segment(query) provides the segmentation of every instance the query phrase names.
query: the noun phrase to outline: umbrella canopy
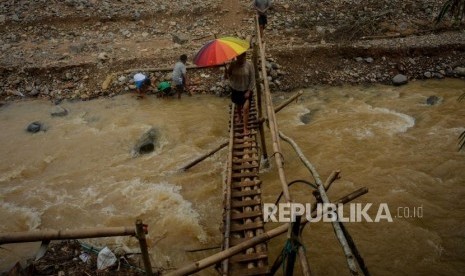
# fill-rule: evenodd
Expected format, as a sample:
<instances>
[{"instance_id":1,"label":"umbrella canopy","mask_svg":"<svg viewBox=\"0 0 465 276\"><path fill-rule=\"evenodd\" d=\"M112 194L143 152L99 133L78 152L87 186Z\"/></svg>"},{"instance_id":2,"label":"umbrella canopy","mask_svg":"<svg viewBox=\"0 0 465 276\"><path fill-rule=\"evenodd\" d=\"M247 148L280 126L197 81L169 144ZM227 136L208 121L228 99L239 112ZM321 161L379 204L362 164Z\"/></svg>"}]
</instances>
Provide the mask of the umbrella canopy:
<instances>
[{"instance_id":1,"label":"umbrella canopy","mask_svg":"<svg viewBox=\"0 0 465 276\"><path fill-rule=\"evenodd\" d=\"M244 40L233 37L223 37L211 41L204 45L199 51L194 58L194 63L198 66L210 66L222 64L245 52L250 46L249 42Z\"/></svg>"}]
</instances>

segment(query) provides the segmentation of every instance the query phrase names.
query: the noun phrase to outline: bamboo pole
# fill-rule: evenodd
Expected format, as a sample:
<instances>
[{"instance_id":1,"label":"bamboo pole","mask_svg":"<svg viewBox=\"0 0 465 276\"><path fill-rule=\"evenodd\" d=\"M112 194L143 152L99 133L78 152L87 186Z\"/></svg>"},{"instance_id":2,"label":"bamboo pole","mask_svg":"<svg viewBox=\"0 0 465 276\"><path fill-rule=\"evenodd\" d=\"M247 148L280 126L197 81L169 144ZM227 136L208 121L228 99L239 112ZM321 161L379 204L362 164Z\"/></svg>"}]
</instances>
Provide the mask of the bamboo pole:
<instances>
[{"instance_id":1,"label":"bamboo pole","mask_svg":"<svg viewBox=\"0 0 465 276\"><path fill-rule=\"evenodd\" d=\"M290 238L289 242L291 242L291 248L293 248L297 246L297 249L301 246L297 245L297 244L296 240L299 236L300 223L302 218L301 216L297 216L296 220L293 224L292 222L291 238ZM296 259L297 252L291 250L291 251L288 256L285 270L286 272L285 276L286 275L293 275L294 271L294 267Z\"/></svg>"},{"instance_id":2,"label":"bamboo pole","mask_svg":"<svg viewBox=\"0 0 465 276\"><path fill-rule=\"evenodd\" d=\"M290 144L294 149L303 163L308 168L316 182L318 189L320 195L323 203L330 203L329 199L326 193L324 185L321 180L319 175L315 168L306 158L302 152L297 144L290 138L286 136L281 132L279 134L281 138ZM352 275L357 275L359 274L356 262L352 251L348 243L347 239L338 222L332 222L333 228L345 255L349 269Z\"/></svg>"},{"instance_id":3,"label":"bamboo pole","mask_svg":"<svg viewBox=\"0 0 465 276\"><path fill-rule=\"evenodd\" d=\"M328 191L330 187L335 180L340 179L340 171L338 170L334 171L330 175L325 182L324 187L326 191Z\"/></svg>"},{"instance_id":4,"label":"bamboo pole","mask_svg":"<svg viewBox=\"0 0 465 276\"><path fill-rule=\"evenodd\" d=\"M231 198L232 172L232 168L234 137L234 126L235 104L233 103L231 104L230 127L229 147L228 158L227 177L225 196L225 224L223 246L223 250L229 249L230 228L231 208ZM224 259L222 263L222 271L223 275L228 275L229 267L229 259Z\"/></svg>"},{"instance_id":5,"label":"bamboo pole","mask_svg":"<svg viewBox=\"0 0 465 276\"><path fill-rule=\"evenodd\" d=\"M136 237L138 238L140 247L146 275L150 276L153 275L150 259L149 252L148 254L147 242L146 240L144 226L141 220L137 220L136 223Z\"/></svg>"},{"instance_id":6,"label":"bamboo pole","mask_svg":"<svg viewBox=\"0 0 465 276\"><path fill-rule=\"evenodd\" d=\"M198 158L186 165L181 168L182 171L185 171L189 169L212 155L228 145L229 145L229 141L226 141L214 149Z\"/></svg>"},{"instance_id":7,"label":"bamboo pole","mask_svg":"<svg viewBox=\"0 0 465 276\"><path fill-rule=\"evenodd\" d=\"M136 232L135 227L107 227L103 228L76 229L72 230L50 230L40 231L22 232L0 233L0 244L19 243L30 242L34 242L46 240L58 240L77 239L96 238L101 237L124 236L135 236Z\"/></svg>"},{"instance_id":8,"label":"bamboo pole","mask_svg":"<svg viewBox=\"0 0 465 276\"><path fill-rule=\"evenodd\" d=\"M258 112L258 116L259 118L263 118L262 102L262 93L260 80L258 66L258 47L256 43L254 43L253 46L253 60L255 79L256 83L255 85L256 89L256 93ZM265 166L269 168L268 156L266 146L265 136L263 123L259 124L260 139L262 150L263 159L265 160Z\"/></svg>"},{"instance_id":9,"label":"bamboo pole","mask_svg":"<svg viewBox=\"0 0 465 276\"><path fill-rule=\"evenodd\" d=\"M264 242L282 234L288 231L290 223L286 223L273 229L230 248L212 255L203 259L187 265L174 271L169 272L162 275L167 276L189 275L197 272L222 261L247 249L256 245ZM337 200L334 204L345 204L355 199L368 192L368 189L364 188L361 188ZM311 215L313 217L317 215L317 210L315 209ZM303 218L302 224L306 223L309 221Z\"/></svg>"},{"instance_id":10,"label":"bamboo pole","mask_svg":"<svg viewBox=\"0 0 465 276\"><path fill-rule=\"evenodd\" d=\"M293 101L299 97L303 94L303 91L300 91L294 95L279 105L279 106L274 109L275 111L275 113L277 113L282 110L282 109L288 105Z\"/></svg>"},{"instance_id":11,"label":"bamboo pole","mask_svg":"<svg viewBox=\"0 0 465 276\"><path fill-rule=\"evenodd\" d=\"M310 267L307 259L305 250L303 246L299 246L298 250L299 262L301 266L301 272L303 276L310 276L311 274Z\"/></svg>"},{"instance_id":12,"label":"bamboo pole","mask_svg":"<svg viewBox=\"0 0 465 276\"><path fill-rule=\"evenodd\" d=\"M287 203L292 201L287 184L286 176L285 175L283 165L283 159L280 144L278 137L278 128L275 114L274 109L272 106L271 96L266 71L266 65L265 54L263 46L261 40L261 36L259 31L257 16L256 17L256 27L256 31L257 39L259 47L261 64L262 73L264 85L265 97L265 102L267 106L267 111L268 117L270 124L270 130L272 138L272 142L274 153L275 161L277 165L278 172L282 187L284 197Z\"/></svg>"}]
</instances>

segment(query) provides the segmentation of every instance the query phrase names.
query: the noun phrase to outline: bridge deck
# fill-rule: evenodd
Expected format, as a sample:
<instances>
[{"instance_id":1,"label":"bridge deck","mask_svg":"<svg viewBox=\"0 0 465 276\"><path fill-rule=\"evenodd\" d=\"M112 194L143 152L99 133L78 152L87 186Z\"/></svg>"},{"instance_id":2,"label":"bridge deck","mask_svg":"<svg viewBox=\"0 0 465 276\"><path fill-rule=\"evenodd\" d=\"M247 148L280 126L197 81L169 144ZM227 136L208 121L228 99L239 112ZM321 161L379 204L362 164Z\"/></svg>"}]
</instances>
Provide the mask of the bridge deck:
<instances>
[{"instance_id":1,"label":"bridge deck","mask_svg":"<svg viewBox=\"0 0 465 276\"><path fill-rule=\"evenodd\" d=\"M226 228L224 232L224 241L223 246L225 248L236 245L260 234L264 233L264 227L262 211L261 189L260 187L262 183L259 178L260 154L260 150L257 140L259 124L255 107L254 100L251 104L249 123L248 123L250 135L243 135L243 123L235 123L233 119L230 123L230 132L234 132L231 136L232 141L229 150L232 157L228 168L231 168L228 181L229 187L225 188L230 190L226 195L229 199L225 198L225 206L229 201L229 216L224 216ZM227 267L223 273L226 275L265 275L269 273L267 245L263 243L230 258ZM232 111L238 116L233 106ZM228 207L224 207L227 213ZM229 218L229 223L225 221Z\"/></svg>"}]
</instances>

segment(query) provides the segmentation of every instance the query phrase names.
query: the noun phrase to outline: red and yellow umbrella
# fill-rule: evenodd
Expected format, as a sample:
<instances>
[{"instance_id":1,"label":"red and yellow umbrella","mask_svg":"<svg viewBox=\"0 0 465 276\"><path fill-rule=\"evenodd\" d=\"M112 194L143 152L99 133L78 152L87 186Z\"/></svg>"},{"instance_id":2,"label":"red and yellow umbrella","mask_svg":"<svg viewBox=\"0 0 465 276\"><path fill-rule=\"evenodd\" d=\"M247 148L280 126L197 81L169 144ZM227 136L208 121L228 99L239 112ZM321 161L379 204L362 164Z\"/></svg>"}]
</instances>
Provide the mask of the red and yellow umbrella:
<instances>
[{"instance_id":1,"label":"red and yellow umbrella","mask_svg":"<svg viewBox=\"0 0 465 276\"><path fill-rule=\"evenodd\" d=\"M198 66L208 66L219 65L224 63L245 52L250 46L249 42L238 38L232 37L223 37L211 41L204 45L199 51L194 58L194 63Z\"/></svg>"}]
</instances>

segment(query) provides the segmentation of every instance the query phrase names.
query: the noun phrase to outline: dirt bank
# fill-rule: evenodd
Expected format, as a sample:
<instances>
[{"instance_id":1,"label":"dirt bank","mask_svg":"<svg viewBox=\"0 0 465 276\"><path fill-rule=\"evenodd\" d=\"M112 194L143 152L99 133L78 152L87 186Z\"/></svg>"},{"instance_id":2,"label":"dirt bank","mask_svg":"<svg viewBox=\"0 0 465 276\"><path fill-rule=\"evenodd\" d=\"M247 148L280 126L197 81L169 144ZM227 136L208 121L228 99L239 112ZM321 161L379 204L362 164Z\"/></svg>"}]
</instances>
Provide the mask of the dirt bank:
<instances>
[{"instance_id":1,"label":"dirt bank","mask_svg":"<svg viewBox=\"0 0 465 276\"><path fill-rule=\"evenodd\" d=\"M22 1L18 4L13 1L4 1L0 6L0 36L2 56L0 60L0 100L5 101L36 97L58 101L65 99L77 99L86 100L101 96L110 96L131 91L133 87L131 81L133 73L119 73L112 78L108 90L102 89L102 84L110 74L134 68L172 67L181 53L187 53L191 59L204 43L215 36L233 35L245 38L253 34L253 14L248 1L226 0L221 2L209 0L198 1L194 4L180 3L167 5L161 0L121 2L84 0L62 1ZM369 83L389 83L396 74L404 74L410 79L462 77L455 69L463 65L465 46L465 37L463 28L450 27L447 23L435 27L432 22L441 5L435 1L340 1L319 1L315 3L296 1L275 1L266 35L267 53L275 69L280 69L274 75L270 84L273 90L290 90L316 84ZM216 70L197 70L191 73L197 85L195 90L199 93L221 93L220 72ZM157 81L170 78L168 73L151 73Z\"/></svg>"}]
</instances>

